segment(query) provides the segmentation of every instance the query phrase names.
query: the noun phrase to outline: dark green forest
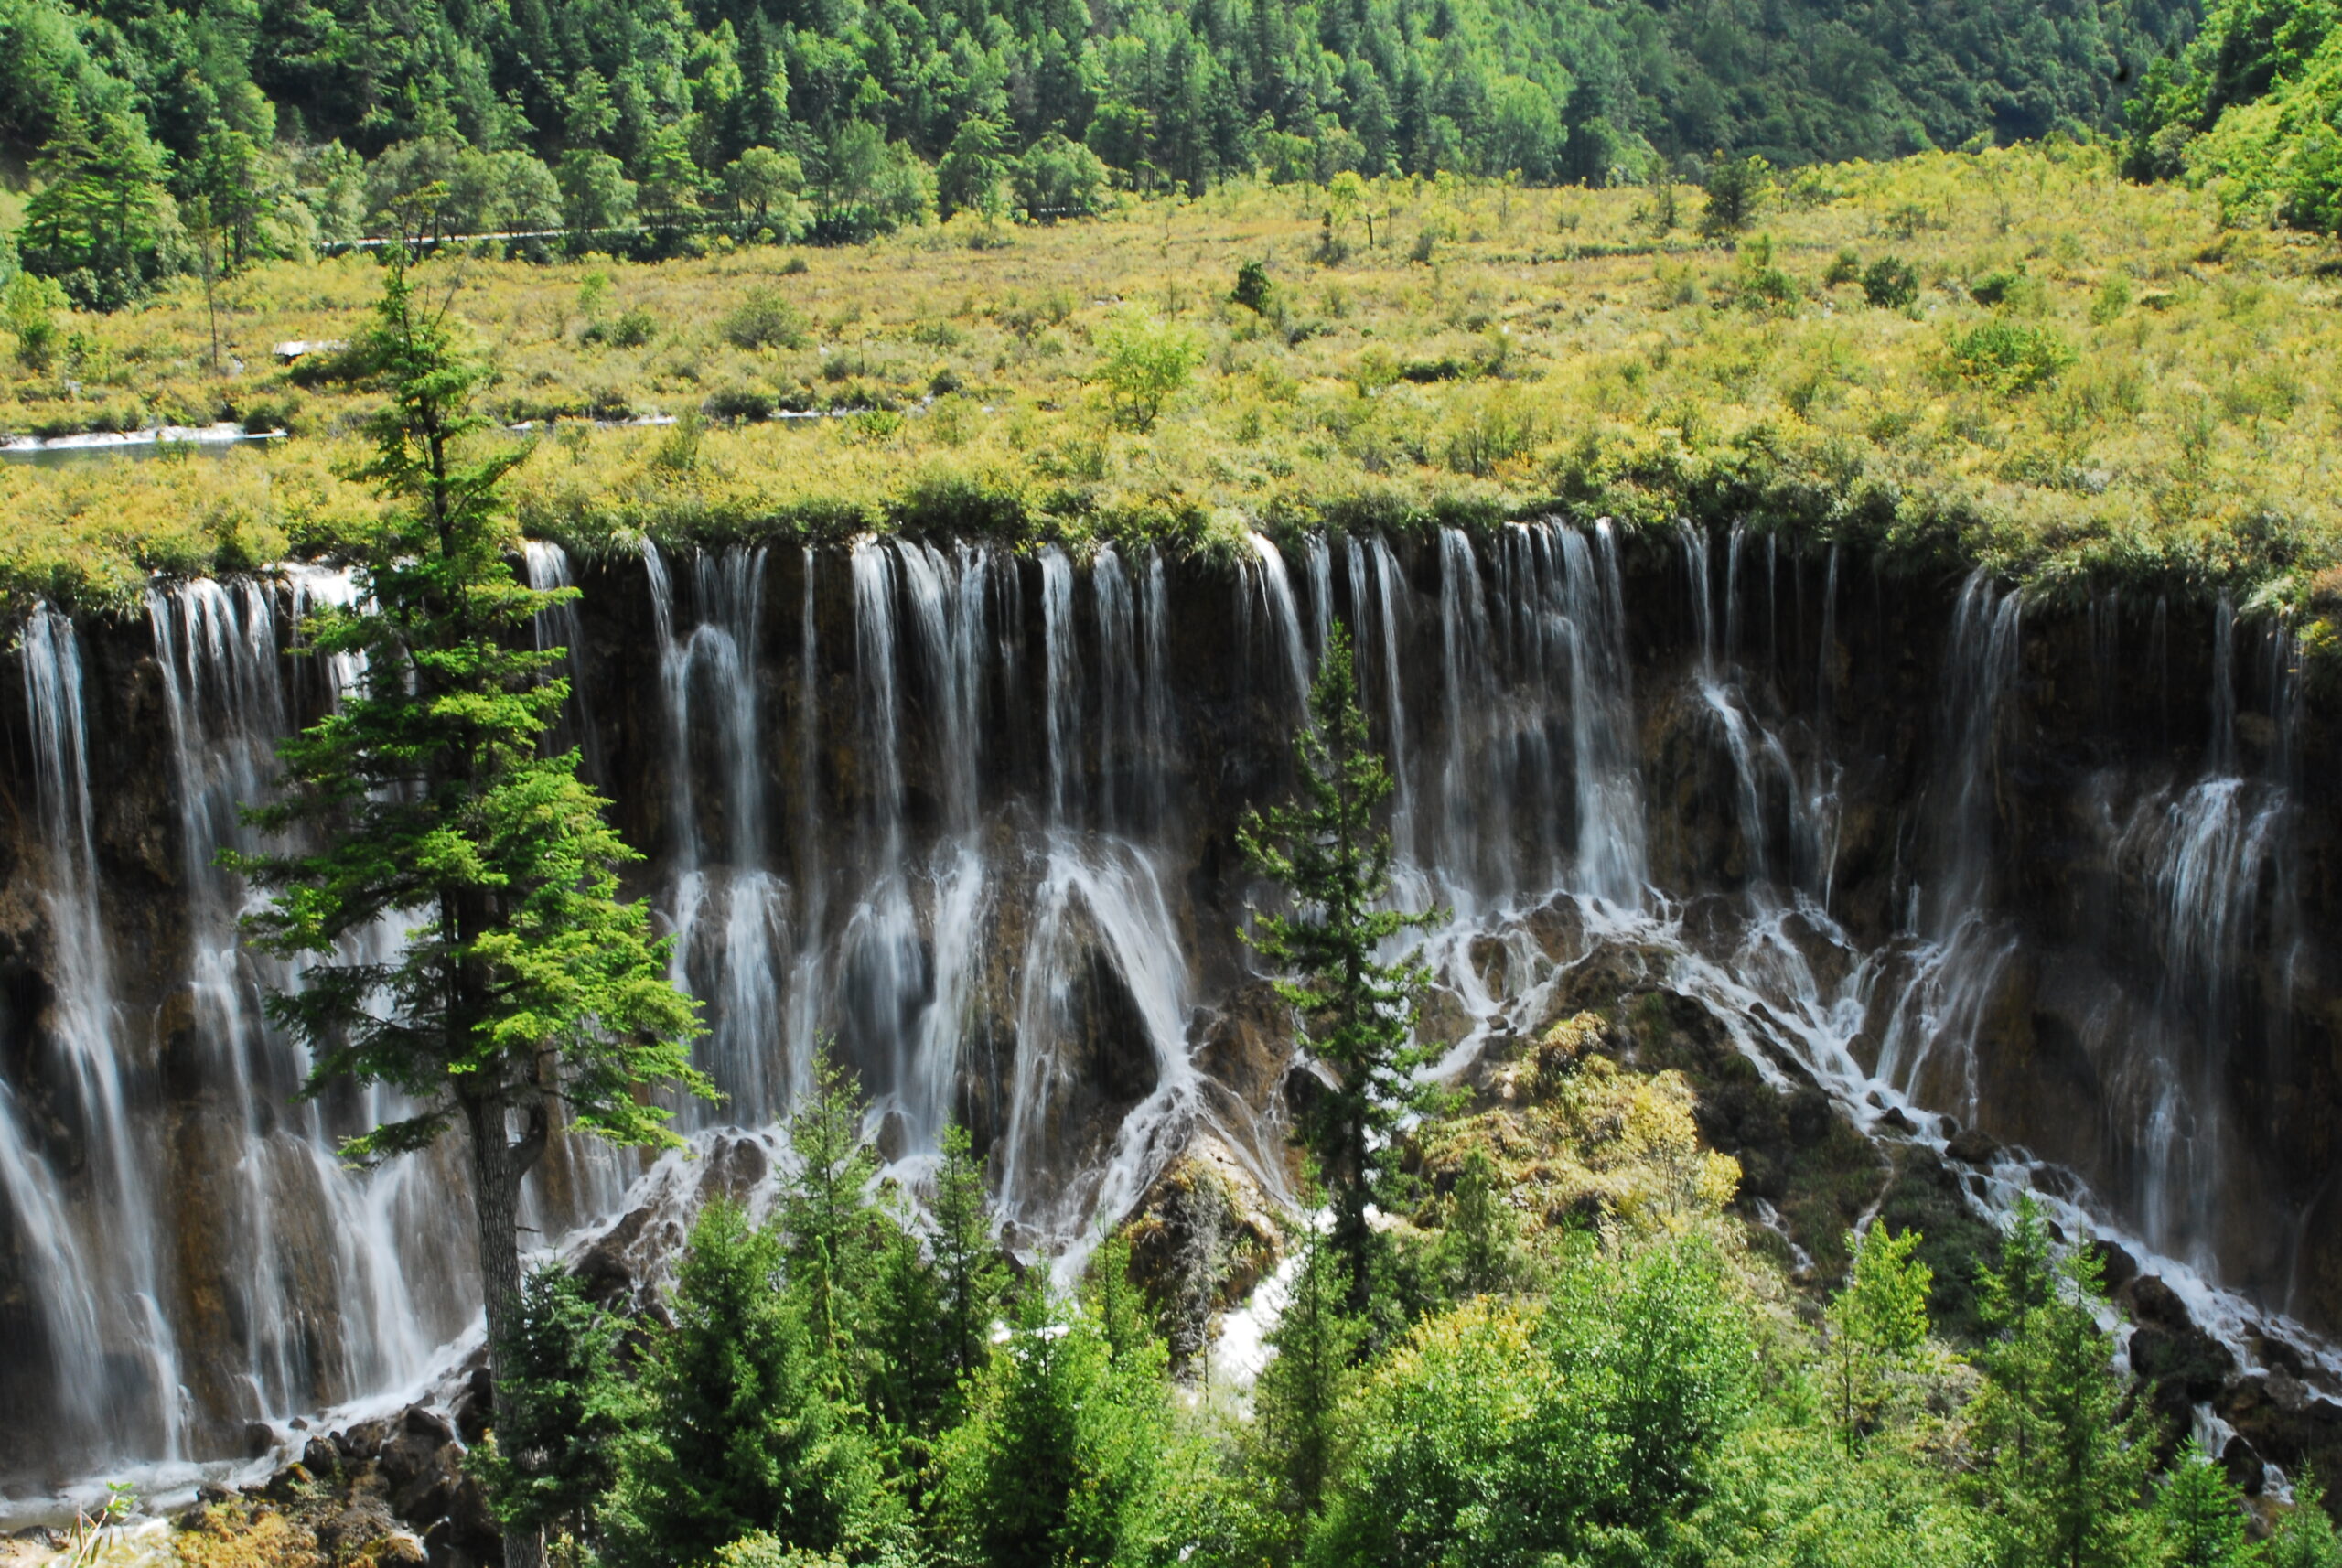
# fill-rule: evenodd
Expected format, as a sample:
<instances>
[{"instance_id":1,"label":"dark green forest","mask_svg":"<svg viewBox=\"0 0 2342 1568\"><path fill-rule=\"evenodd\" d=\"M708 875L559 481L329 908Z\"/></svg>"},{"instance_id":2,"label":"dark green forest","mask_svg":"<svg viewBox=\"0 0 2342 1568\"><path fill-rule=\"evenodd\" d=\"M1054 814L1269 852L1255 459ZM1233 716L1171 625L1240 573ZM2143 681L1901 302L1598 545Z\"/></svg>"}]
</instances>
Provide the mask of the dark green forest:
<instances>
[{"instance_id":1,"label":"dark green forest","mask_svg":"<svg viewBox=\"0 0 2342 1568\"><path fill-rule=\"evenodd\" d=\"M851 239L969 206L1050 216L1092 209L1109 188L1200 190L1236 175L1295 180L1452 172L1541 183L1636 180L1725 151L1789 166L2114 127L2142 70L2186 38L2195 12L2186 0L0 0L0 158L49 198L22 240L29 270L62 278L83 304L113 304L163 271L194 270L201 235L216 234L222 262L369 234L650 229L665 234L722 221L781 239Z\"/></svg>"}]
</instances>

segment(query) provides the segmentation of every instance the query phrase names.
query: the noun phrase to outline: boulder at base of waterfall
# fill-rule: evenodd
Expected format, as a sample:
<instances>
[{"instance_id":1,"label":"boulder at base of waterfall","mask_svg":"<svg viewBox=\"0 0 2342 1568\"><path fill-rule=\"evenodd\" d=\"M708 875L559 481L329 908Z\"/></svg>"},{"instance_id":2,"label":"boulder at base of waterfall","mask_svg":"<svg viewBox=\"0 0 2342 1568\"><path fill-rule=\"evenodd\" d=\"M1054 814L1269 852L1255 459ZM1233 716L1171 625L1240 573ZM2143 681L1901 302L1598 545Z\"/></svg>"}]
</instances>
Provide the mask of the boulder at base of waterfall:
<instances>
[{"instance_id":1,"label":"boulder at base of waterfall","mask_svg":"<svg viewBox=\"0 0 2342 1568\"><path fill-rule=\"evenodd\" d=\"M2002 1145L1974 1126L1961 1128L1949 1138L1945 1150L1947 1157L1963 1164L1982 1167L1991 1165L1998 1156Z\"/></svg>"},{"instance_id":2,"label":"boulder at base of waterfall","mask_svg":"<svg viewBox=\"0 0 2342 1568\"><path fill-rule=\"evenodd\" d=\"M2321 1396L2281 1365L2261 1375L2236 1378L2215 1398L2214 1408L2260 1455L2293 1476L2307 1466L2322 1476L2342 1474L2342 1404Z\"/></svg>"},{"instance_id":3,"label":"boulder at base of waterfall","mask_svg":"<svg viewBox=\"0 0 2342 1568\"><path fill-rule=\"evenodd\" d=\"M2128 1352L2134 1375L2154 1387L2153 1403L2175 1433L2188 1429L2195 1403L2213 1398L2237 1369L2234 1357L2226 1348L2195 1324L2186 1305L2159 1276L2147 1274L2132 1281L2117 1297L2135 1320Z\"/></svg>"},{"instance_id":4,"label":"boulder at base of waterfall","mask_svg":"<svg viewBox=\"0 0 2342 1568\"><path fill-rule=\"evenodd\" d=\"M420 1528L446 1515L457 1485L463 1479L462 1451L446 1419L418 1404L405 1411L399 1433L382 1446L380 1461L393 1511L403 1520Z\"/></svg>"},{"instance_id":5,"label":"boulder at base of waterfall","mask_svg":"<svg viewBox=\"0 0 2342 1568\"><path fill-rule=\"evenodd\" d=\"M494 1397L492 1374L485 1366L471 1370L462 1393L458 1395L451 1409L451 1416L458 1436L467 1447L475 1446L482 1441L493 1423Z\"/></svg>"},{"instance_id":6,"label":"boulder at base of waterfall","mask_svg":"<svg viewBox=\"0 0 2342 1568\"><path fill-rule=\"evenodd\" d=\"M1205 1324L1182 1325L1174 1319L1208 1317L1243 1300L1276 1263L1281 1251L1281 1232L1263 1191L1226 1144L1211 1134L1200 1134L1150 1187L1123 1231L1132 1247L1132 1275L1166 1319L1198 1335Z\"/></svg>"}]
</instances>

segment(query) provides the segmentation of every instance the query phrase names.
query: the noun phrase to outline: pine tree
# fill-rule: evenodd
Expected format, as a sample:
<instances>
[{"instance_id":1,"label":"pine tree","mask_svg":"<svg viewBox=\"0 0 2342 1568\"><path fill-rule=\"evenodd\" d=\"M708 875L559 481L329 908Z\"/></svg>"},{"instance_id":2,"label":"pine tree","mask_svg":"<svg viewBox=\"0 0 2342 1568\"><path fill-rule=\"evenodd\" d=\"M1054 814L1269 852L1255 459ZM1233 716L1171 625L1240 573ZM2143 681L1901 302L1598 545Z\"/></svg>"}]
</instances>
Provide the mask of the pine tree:
<instances>
[{"instance_id":1,"label":"pine tree","mask_svg":"<svg viewBox=\"0 0 2342 1568\"><path fill-rule=\"evenodd\" d=\"M1972 1407L1972 1434L1980 1461L1971 1478L1981 1504L1994 1517L2006 1558L2047 1568L2119 1568L2134 1561L2140 1510L2154 1455L2152 1416L2143 1401L2131 1404L2112 1363L2114 1341L2097 1323L2104 1301L2098 1258L2081 1248L2051 1258L2040 1212L2024 1198L2005 1240L2000 1269L1986 1273L1981 1293L1984 1321L1996 1336L1978 1355L1988 1382Z\"/></svg>"},{"instance_id":2,"label":"pine tree","mask_svg":"<svg viewBox=\"0 0 2342 1568\"><path fill-rule=\"evenodd\" d=\"M1104 1269L1092 1272L1092 1305L1079 1307L1041 1288L1026 1292L1007 1342L994 1358L969 1419L946 1439L944 1515L962 1557L996 1568L1070 1568L1159 1560L1144 1548L1164 1466L1173 1444L1164 1348L1112 1298L1098 1305Z\"/></svg>"},{"instance_id":3,"label":"pine tree","mask_svg":"<svg viewBox=\"0 0 2342 1568\"><path fill-rule=\"evenodd\" d=\"M2342 1568L2342 1541L2325 1509L2323 1489L2315 1472L2306 1468L2294 1479L2294 1507L2279 1520L2265 1548L2268 1568Z\"/></svg>"},{"instance_id":4,"label":"pine tree","mask_svg":"<svg viewBox=\"0 0 2342 1568\"><path fill-rule=\"evenodd\" d=\"M543 757L539 743L565 697L561 650L535 650L525 628L560 596L518 586L506 558L516 534L500 488L521 451L473 452L489 422L471 408L487 370L458 354L444 316L421 311L403 269L392 268L371 330L359 346L390 402L371 424L375 457L358 471L394 503L358 550L363 610L318 609L304 625L315 653L363 659L365 677L338 711L281 746L285 793L248 818L267 832L311 834L316 848L232 861L274 897L247 925L257 946L306 961L301 990L271 997L269 1012L313 1053L306 1096L343 1081L386 1084L404 1097L410 1112L347 1142L346 1156L365 1163L424 1149L459 1121L468 1133L472 1195L491 1358L515 1340L521 1285L516 1215L521 1183L543 1150L556 1105L571 1124L624 1144L673 1145L667 1112L637 1093L661 1082L713 1093L686 1054L696 1027L691 1004L669 983L664 944L653 939L645 906L618 900L617 869L635 856L602 818L606 802L578 779L576 753ZM394 921L405 939L393 958L371 959L356 939ZM531 1568L539 1560L533 1533L507 1534L508 1568Z\"/></svg>"},{"instance_id":5,"label":"pine tree","mask_svg":"<svg viewBox=\"0 0 2342 1568\"><path fill-rule=\"evenodd\" d=\"M2154 1511L2165 1568L2238 1568L2261 1560L2249 1540L2242 1495L2198 1442L2192 1440L2184 1446L2159 1487Z\"/></svg>"},{"instance_id":6,"label":"pine tree","mask_svg":"<svg viewBox=\"0 0 2342 1568\"><path fill-rule=\"evenodd\" d=\"M1339 1412L1356 1380L1355 1365L1368 1326L1347 1310L1348 1275L1344 1260L1331 1250L1321 1231L1306 1230L1284 1306L1266 1342L1275 1353L1260 1372L1253 1388L1254 1439L1260 1458L1276 1484L1283 1508L1302 1525L1321 1509L1339 1456Z\"/></svg>"},{"instance_id":7,"label":"pine tree","mask_svg":"<svg viewBox=\"0 0 2342 1568\"><path fill-rule=\"evenodd\" d=\"M1285 886L1296 913L1256 912L1252 943L1266 961L1297 979L1278 982L1278 993L1302 1015L1301 1043L1332 1073L1334 1082L1303 1109L1296 1131L1329 1190L1334 1214L1330 1241L1347 1262L1351 1310L1364 1310L1372 1273L1373 1234L1367 1220L1370 1205L1390 1201L1397 1126L1407 1114L1429 1106L1433 1092L1414 1076L1430 1053L1411 1042L1416 997L1429 974L1413 957L1389 963L1377 956L1391 939L1439 919L1439 911L1413 914L1377 908L1388 892L1393 855L1390 837L1376 826L1375 813L1394 786L1372 744L1359 694L1348 628L1336 626L1310 696L1311 720L1295 736L1300 800L1248 816L1239 833L1241 847L1261 873Z\"/></svg>"},{"instance_id":8,"label":"pine tree","mask_svg":"<svg viewBox=\"0 0 2342 1568\"><path fill-rule=\"evenodd\" d=\"M1441 1286L1454 1301L1512 1289L1520 1281L1524 1263L1516 1218L1505 1199L1495 1164L1484 1149L1475 1147L1465 1156L1448 1199L1433 1261Z\"/></svg>"},{"instance_id":9,"label":"pine tree","mask_svg":"<svg viewBox=\"0 0 2342 1568\"><path fill-rule=\"evenodd\" d=\"M824 1554L870 1539L892 1523L892 1506L866 1437L825 1387L829 1361L814 1345L800 1302L782 1287L782 1245L773 1230L753 1226L739 1207L721 1201L710 1204L694 1225L671 1301L672 1326L655 1337L641 1381L647 1412L613 1499L610 1532L618 1562L645 1565L700 1562L729 1541L754 1532L768 1532L790 1546Z\"/></svg>"},{"instance_id":10,"label":"pine tree","mask_svg":"<svg viewBox=\"0 0 2342 1568\"><path fill-rule=\"evenodd\" d=\"M1933 1271L1913 1255L1923 1238L1915 1230L1897 1234L1882 1221L1846 1240L1853 1262L1848 1283L1828 1307L1830 1368L1838 1416L1850 1455L1879 1402L1882 1377L1923 1348L1930 1329L1928 1305Z\"/></svg>"},{"instance_id":11,"label":"pine tree","mask_svg":"<svg viewBox=\"0 0 2342 1568\"><path fill-rule=\"evenodd\" d=\"M887 1227L870 1191L878 1169L876 1153L862 1138L861 1102L854 1077L824 1051L815 1065L811 1091L790 1117L788 1135L796 1162L783 1187L775 1216L784 1240L786 1268L790 1289L800 1298L814 1347L832 1363L834 1391L843 1392L859 1376L853 1365L862 1309L881 1258Z\"/></svg>"},{"instance_id":12,"label":"pine tree","mask_svg":"<svg viewBox=\"0 0 2342 1568\"><path fill-rule=\"evenodd\" d=\"M993 1326L1006 1294L1008 1273L990 1224L984 1175L965 1129L955 1125L946 1131L930 1214L935 1227L930 1246L939 1277L941 1313L937 1324L957 1380L972 1379L988 1361Z\"/></svg>"},{"instance_id":13,"label":"pine tree","mask_svg":"<svg viewBox=\"0 0 2342 1568\"><path fill-rule=\"evenodd\" d=\"M517 1326L498 1359L498 1414L489 1440L472 1456L502 1523L541 1536L557 1533L570 1541L572 1563L595 1535L594 1514L617 1478L620 1443L635 1413L630 1391L617 1373L619 1326L586 1298L577 1279L551 1264L530 1273L523 1283Z\"/></svg>"}]
</instances>

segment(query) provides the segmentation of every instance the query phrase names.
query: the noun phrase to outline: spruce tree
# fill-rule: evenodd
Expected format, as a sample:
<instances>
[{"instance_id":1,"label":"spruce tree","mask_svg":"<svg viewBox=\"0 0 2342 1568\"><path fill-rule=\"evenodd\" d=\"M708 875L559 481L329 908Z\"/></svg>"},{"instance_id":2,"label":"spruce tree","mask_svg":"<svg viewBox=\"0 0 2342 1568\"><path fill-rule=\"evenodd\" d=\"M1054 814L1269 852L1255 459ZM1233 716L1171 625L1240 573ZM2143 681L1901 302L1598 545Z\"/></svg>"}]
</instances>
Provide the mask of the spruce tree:
<instances>
[{"instance_id":1,"label":"spruce tree","mask_svg":"<svg viewBox=\"0 0 2342 1568\"><path fill-rule=\"evenodd\" d=\"M1004 1300L1009 1275L990 1223L983 1166L974 1157L971 1137L963 1127L947 1129L930 1214L934 1228L930 1246L938 1278L941 1311L936 1326L956 1379L963 1385L982 1369L989 1359L993 1326Z\"/></svg>"},{"instance_id":2,"label":"spruce tree","mask_svg":"<svg viewBox=\"0 0 2342 1568\"><path fill-rule=\"evenodd\" d=\"M861 1313L882 1255L888 1223L875 1204L872 1189L878 1167L876 1153L862 1137L862 1106L854 1077L824 1051L815 1064L811 1091L793 1112L787 1130L795 1163L783 1186L776 1211L790 1287L800 1300L814 1348L831 1362L833 1391L843 1392L855 1385L854 1350L862 1331Z\"/></svg>"},{"instance_id":3,"label":"spruce tree","mask_svg":"<svg viewBox=\"0 0 2342 1568\"><path fill-rule=\"evenodd\" d=\"M1882 1221L1846 1240L1853 1264L1846 1286L1833 1298L1827 1311L1829 1365L1832 1399L1849 1455L1883 1401L1885 1377L1921 1349L1929 1333L1928 1299L1933 1281L1932 1270L1914 1255L1923 1238L1917 1230L1896 1233Z\"/></svg>"},{"instance_id":4,"label":"spruce tree","mask_svg":"<svg viewBox=\"0 0 2342 1568\"><path fill-rule=\"evenodd\" d=\"M2323 1489L2315 1471L2305 1468L2294 1480L2294 1507L2279 1520L2266 1546L2267 1568L2342 1568L2342 1541L2325 1509Z\"/></svg>"},{"instance_id":5,"label":"spruce tree","mask_svg":"<svg viewBox=\"0 0 2342 1568\"><path fill-rule=\"evenodd\" d=\"M1348 1273L1342 1258L1332 1252L1320 1230L1306 1230L1285 1304L1266 1342L1275 1353L1260 1372L1253 1388L1255 1450L1279 1492L1278 1502L1299 1530L1321 1509L1339 1457L1339 1412L1356 1380L1355 1364L1366 1337L1366 1324L1347 1310Z\"/></svg>"},{"instance_id":6,"label":"spruce tree","mask_svg":"<svg viewBox=\"0 0 2342 1568\"><path fill-rule=\"evenodd\" d=\"M499 1360L496 1423L488 1441L473 1451L472 1464L480 1475L500 1521L517 1530L567 1539L573 1564L594 1539L594 1515L617 1477L621 1442L635 1415L631 1391L617 1371L620 1326L587 1299L577 1279L555 1264L533 1270L523 1283L518 1323Z\"/></svg>"},{"instance_id":7,"label":"spruce tree","mask_svg":"<svg viewBox=\"0 0 2342 1568\"><path fill-rule=\"evenodd\" d=\"M312 1052L306 1096L348 1079L395 1089L408 1112L347 1142L346 1156L365 1163L426 1148L459 1122L469 1135L471 1190L491 1359L515 1339L521 1288L516 1215L521 1181L543 1152L558 1108L570 1123L626 1145L673 1145L667 1112L638 1091L661 1082L712 1094L687 1058L697 1027L691 1003L673 987L644 905L618 898L618 868L636 857L604 820L605 801L578 779L576 753L543 757L540 743L566 696L562 649L537 650L527 633L532 618L563 596L519 586L507 559L518 538L501 485L523 450L484 444L489 423L472 405L488 371L458 351L445 316L422 310L403 268L392 267L371 329L357 347L389 401L371 424L374 457L358 470L391 501L381 521L353 546L363 609L319 608L304 624L312 652L362 660L364 675L334 713L281 745L285 793L247 818L306 847L230 861L274 896L246 926L256 946L304 962L301 989L271 997L268 1011ZM507 1568L530 1568L540 1560L533 1532L507 1532ZM392 956L378 958L361 938L385 925L403 938Z\"/></svg>"},{"instance_id":8,"label":"spruce tree","mask_svg":"<svg viewBox=\"0 0 2342 1568\"><path fill-rule=\"evenodd\" d=\"M1330 1240L1348 1265L1350 1309L1364 1310L1373 1273L1369 1207L1390 1201L1398 1126L1409 1113L1429 1107L1434 1094L1415 1075L1431 1053L1412 1042L1416 999L1429 974L1412 956L1392 963L1379 956L1391 938L1437 920L1439 911L1411 914L1379 907L1388 893L1393 855L1390 835L1377 825L1377 811L1393 789L1392 779L1372 743L1359 693L1348 628L1337 624L1311 693L1311 720L1295 735L1298 800L1248 816L1239 833L1241 848L1258 870L1287 889L1295 912L1255 911L1251 942L1265 961L1292 978L1277 982L1278 993L1301 1015L1301 1043L1332 1074L1333 1083L1302 1108L1296 1131L1328 1189L1334 1214Z\"/></svg>"},{"instance_id":9,"label":"spruce tree","mask_svg":"<svg viewBox=\"0 0 2342 1568\"><path fill-rule=\"evenodd\" d=\"M895 1521L868 1438L826 1386L829 1360L813 1344L800 1301L783 1287L781 1242L773 1230L754 1226L737 1206L718 1200L704 1209L693 1228L671 1304L672 1326L655 1335L642 1378L645 1414L613 1498L610 1533L618 1563L644 1565L697 1563L742 1535L766 1531L788 1545L822 1555L868 1541Z\"/></svg>"},{"instance_id":10,"label":"spruce tree","mask_svg":"<svg viewBox=\"0 0 2342 1568\"><path fill-rule=\"evenodd\" d=\"M2167 1568L2239 1568L2262 1560L2248 1537L2246 1510L2240 1491L2197 1441L2186 1444L2159 1487L2154 1509L2161 1541L2161 1562Z\"/></svg>"},{"instance_id":11,"label":"spruce tree","mask_svg":"<svg viewBox=\"0 0 2342 1568\"><path fill-rule=\"evenodd\" d=\"M1443 1221L1432 1260L1442 1290L1454 1301L1510 1290L1520 1283L1526 1269L1518 1220L1508 1202L1496 1165L1485 1149L1475 1147L1466 1154L1445 1203Z\"/></svg>"},{"instance_id":12,"label":"spruce tree","mask_svg":"<svg viewBox=\"0 0 2342 1568\"><path fill-rule=\"evenodd\" d=\"M974 1379L989 1360L993 1328L1006 1293L1007 1272L990 1228L983 1177L964 1128L947 1128L923 1239L907 1225L894 1230L885 1240L866 1313L872 1404L913 1444L923 1446L961 1418Z\"/></svg>"},{"instance_id":13,"label":"spruce tree","mask_svg":"<svg viewBox=\"0 0 2342 1568\"><path fill-rule=\"evenodd\" d=\"M1102 1269L1093 1272L1088 1303L1077 1306L1039 1287L1026 1293L1008 1340L992 1362L968 1420L945 1439L943 1520L955 1541L955 1558L999 1568L1071 1568L1161 1561L1167 1555L1153 1530L1166 1504L1159 1488L1175 1441L1166 1375L1168 1355L1131 1312L1132 1301L1114 1294Z\"/></svg>"},{"instance_id":14,"label":"spruce tree","mask_svg":"<svg viewBox=\"0 0 2342 1568\"><path fill-rule=\"evenodd\" d=\"M1993 1336L1977 1357L1988 1381L1972 1407L1972 1439L1979 1459L1971 1479L1980 1503L1993 1517L2004 1558L2047 1568L2120 1568L2135 1561L2141 1513L2154 1448L2153 1417L2144 1402L2130 1402L2113 1365L2114 1337L2098 1326L2104 1301L2098 1258L2082 1248L2052 1256L2039 1210L2029 1197L2021 1200L2004 1247L2001 1267L1985 1274L1981 1294L1985 1324Z\"/></svg>"}]
</instances>

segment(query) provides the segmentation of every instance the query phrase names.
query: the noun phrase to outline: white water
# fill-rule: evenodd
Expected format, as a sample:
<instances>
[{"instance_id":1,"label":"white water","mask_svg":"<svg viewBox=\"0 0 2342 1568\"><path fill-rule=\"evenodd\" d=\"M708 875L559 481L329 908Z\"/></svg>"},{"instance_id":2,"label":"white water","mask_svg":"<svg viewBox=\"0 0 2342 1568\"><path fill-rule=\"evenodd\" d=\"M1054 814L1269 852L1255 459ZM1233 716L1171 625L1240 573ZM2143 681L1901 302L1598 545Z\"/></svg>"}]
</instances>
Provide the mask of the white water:
<instances>
[{"instance_id":1,"label":"white water","mask_svg":"<svg viewBox=\"0 0 2342 1568\"><path fill-rule=\"evenodd\" d=\"M636 776L652 779L660 915L677 937L677 976L708 1004L702 1061L730 1098L686 1115L705 1142L729 1124L767 1144L826 1037L874 1097L872 1125L897 1175L918 1181L954 1118L988 1128L1001 1222L1066 1271L1198 1130L1213 1132L1279 1196L1278 1125L1255 1126L1196 1064L1198 1018L1236 950L1193 905L1198 736L1185 734L1172 576L1154 553L1004 557L977 547L866 540L845 552L643 553L657 648ZM1241 693L1276 731L1295 724L1337 619L1349 622L1377 738L1392 755L1398 904L1451 911L1426 943L1451 1073L1496 1038L1537 1027L1574 970L1606 948L1701 1004L1774 1082L1810 1075L1875 1133L1941 1144L1939 1112L1975 1117L1982 1022L2017 940L1995 908L1997 790L2018 682L2022 607L1980 576L1961 589L1950 621L1928 789L1901 832L1900 929L1866 947L1834 915L1842 768L1832 749L1841 672L1839 558L1808 564L1738 535L1678 541L1695 637L1681 666L1630 674L1628 598L1613 530L1515 524L1486 542L1449 531L1409 564L1380 537L1309 543L1297 583L1273 543L1257 537L1236 582ZM350 598L346 579L296 572L286 588L201 582L156 591L148 607L168 718L188 970L176 1050L196 1053L216 1140L188 1155L215 1186L205 1279L174 1279L155 1086L130 1069L113 975L131 950L105 926L73 627L44 613L25 638L58 996L45 1036L93 1157L73 1180L0 1082L0 1195L40 1265L38 1306L78 1465L186 1451L191 1400L210 1423L392 1398L448 1365L477 1316L457 1161L413 1161L365 1178L340 1169L331 1150L373 1107L286 1103L306 1064L260 1017L260 993L299 978L240 949L233 923L250 898L212 852L255 846L232 807L266 795L274 743L363 674L283 660L289 607ZM2218 1116L2237 969L2277 943L2288 816L2283 765L2238 772L2233 657L2223 656L2204 774L2123 789L2108 808L2108 862L2143 890L2156 979L2133 1004L2157 1021L2138 1091L2111 1102L2138 1178L2091 1216L2062 1198L2053 1211L2201 1265L2152 1262L2214 1323L2236 1330L2251 1309L2210 1289L2201 1196L2233 1153ZM1721 886L1661 886L1667 780L1645 778L1646 723L1672 710L1722 788L1734 844ZM568 1149L532 1187L530 1222L545 1234L651 1199L685 1168ZM1789 655L1778 598L1820 578L1821 647ZM538 625L579 689L600 678L573 607ZM573 702L561 741L594 754L616 731ZM2035 1174L2014 1153L1984 1183L1996 1210ZM189 1381L189 1357L234 1369L231 1395ZM558 550L530 547L535 585L569 581ZM215 1318L177 1305L218 1281L231 1304Z\"/></svg>"}]
</instances>

